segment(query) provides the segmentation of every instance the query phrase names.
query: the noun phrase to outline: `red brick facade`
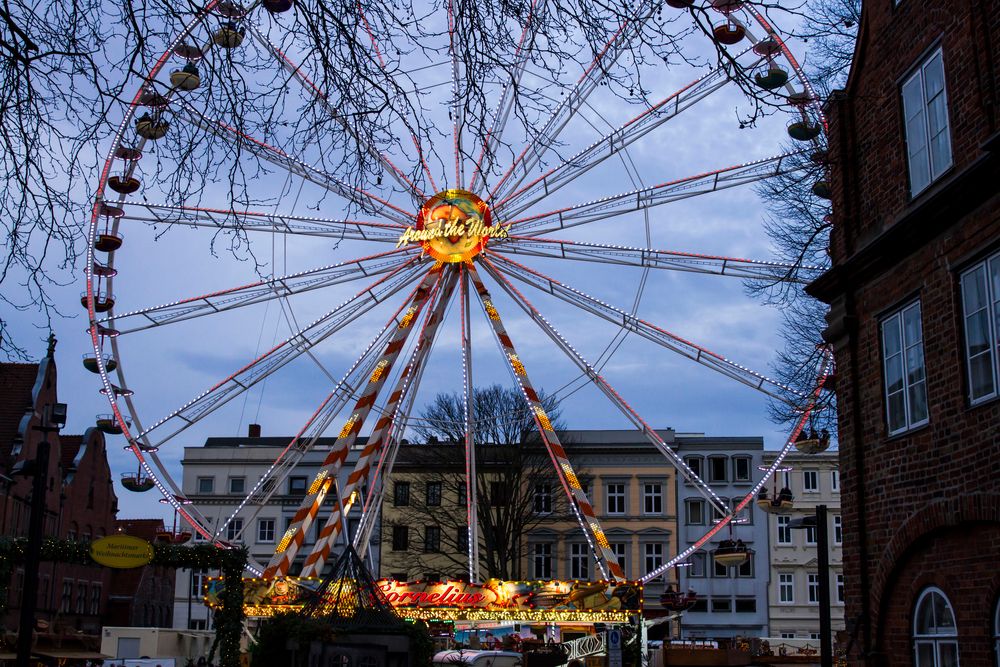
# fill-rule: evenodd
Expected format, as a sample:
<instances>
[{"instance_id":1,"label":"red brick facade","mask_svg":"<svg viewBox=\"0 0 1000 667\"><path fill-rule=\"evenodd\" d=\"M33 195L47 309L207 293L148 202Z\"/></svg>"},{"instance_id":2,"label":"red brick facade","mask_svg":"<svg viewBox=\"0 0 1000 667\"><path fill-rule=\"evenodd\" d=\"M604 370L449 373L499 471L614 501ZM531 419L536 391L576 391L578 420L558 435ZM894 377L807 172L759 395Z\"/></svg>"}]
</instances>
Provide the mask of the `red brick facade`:
<instances>
[{"instance_id":1,"label":"red brick facade","mask_svg":"<svg viewBox=\"0 0 1000 667\"><path fill-rule=\"evenodd\" d=\"M80 435L45 434L51 446L44 528L45 536L89 540L114 532L117 501L106 453L104 435L94 427ZM42 407L58 401L56 365L51 354L38 364L0 364L0 402L5 406L0 412L0 492L0 536L22 537L27 536L32 477L13 474L13 467L20 461L33 459L43 435L37 428ZM102 567L42 562L40 567L36 618L48 623L49 632L98 634L106 608L113 571ZM3 626L11 631L18 628L24 570L16 567L10 582Z\"/></svg>"},{"instance_id":2,"label":"red brick facade","mask_svg":"<svg viewBox=\"0 0 1000 667\"><path fill-rule=\"evenodd\" d=\"M993 617L1000 593L1000 399L970 405L960 273L971 264L1000 249L1000 62L1000 7L995 0L867 0L864 5L855 60L846 89L828 104L834 212L831 252L834 268L809 287L810 292L832 305L826 337L834 346L837 366L848 633L852 635L852 664L913 665L913 611L921 591L933 584L946 594L955 612L962 665L995 665ZM901 86L914 67L940 46L943 59L953 166L911 198ZM881 321L894 310L919 298L929 414L927 423L890 437L887 425Z\"/></svg>"}]
</instances>

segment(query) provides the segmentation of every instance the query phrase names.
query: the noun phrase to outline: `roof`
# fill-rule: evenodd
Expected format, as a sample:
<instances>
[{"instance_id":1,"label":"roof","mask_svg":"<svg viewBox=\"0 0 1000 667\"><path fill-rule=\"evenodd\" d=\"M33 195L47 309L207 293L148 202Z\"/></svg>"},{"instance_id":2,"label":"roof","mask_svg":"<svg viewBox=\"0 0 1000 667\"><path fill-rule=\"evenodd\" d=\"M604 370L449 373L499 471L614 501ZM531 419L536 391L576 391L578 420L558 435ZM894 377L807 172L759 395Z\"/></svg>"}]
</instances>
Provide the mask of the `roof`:
<instances>
[{"instance_id":1,"label":"roof","mask_svg":"<svg viewBox=\"0 0 1000 667\"><path fill-rule=\"evenodd\" d=\"M163 519L142 519L134 518L132 519L122 519L116 520L116 528L122 529L127 535L138 537L152 542L156 537L157 533L165 531L165 525Z\"/></svg>"},{"instance_id":2,"label":"roof","mask_svg":"<svg viewBox=\"0 0 1000 667\"><path fill-rule=\"evenodd\" d=\"M83 435L60 435L59 439L60 449L60 463L64 476L74 468L74 462L83 444Z\"/></svg>"},{"instance_id":3,"label":"roof","mask_svg":"<svg viewBox=\"0 0 1000 667\"><path fill-rule=\"evenodd\" d=\"M39 373L39 363L0 363L0 443L9 444L19 429L21 421L26 412L33 409L33 389Z\"/></svg>"},{"instance_id":4,"label":"roof","mask_svg":"<svg viewBox=\"0 0 1000 667\"><path fill-rule=\"evenodd\" d=\"M204 448L227 448L250 447L276 447L285 448L291 440L293 436L280 436L256 437L239 436L235 437L208 437L204 444ZM336 443L337 437L322 437L317 439L315 447L329 449ZM367 437L357 437L358 445L367 442Z\"/></svg>"}]
</instances>

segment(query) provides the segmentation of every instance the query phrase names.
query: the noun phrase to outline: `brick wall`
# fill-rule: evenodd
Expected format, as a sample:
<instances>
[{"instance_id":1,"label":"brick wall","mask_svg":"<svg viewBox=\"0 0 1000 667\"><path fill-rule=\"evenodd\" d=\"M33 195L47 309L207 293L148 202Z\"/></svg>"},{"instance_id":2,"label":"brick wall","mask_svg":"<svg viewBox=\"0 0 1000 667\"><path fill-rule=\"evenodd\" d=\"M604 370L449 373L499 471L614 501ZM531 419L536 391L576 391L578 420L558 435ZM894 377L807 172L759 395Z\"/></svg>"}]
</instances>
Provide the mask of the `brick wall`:
<instances>
[{"instance_id":1,"label":"brick wall","mask_svg":"<svg viewBox=\"0 0 1000 667\"><path fill-rule=\"evenodd\" d=\"M830 244L834 269L811 286L810 291L832 305L826 337L834 345L837 366L848 631L854 631L853 664L912 664L912 612L918 593L929 584L940 586L958 609L962 664L987 664L985 637L1000 591L996 563L1000 555L1000 427L1000 400L970 408L967 398L961 306L957 277L962 268L1000 245L1000 159L993 145L983 146L997 132L997 47L1000 42L1000 14L992 1L900 0L865 1L859 47L847 89L830 103L830 147L835 225ZM954 166L914 199L910 199L899 85L912 67L937 44L942 45ZM915 298L920 298L929 409L928 425L893 437L887 436L879 320L883 315Z\"/></svg>"}]
</instances>

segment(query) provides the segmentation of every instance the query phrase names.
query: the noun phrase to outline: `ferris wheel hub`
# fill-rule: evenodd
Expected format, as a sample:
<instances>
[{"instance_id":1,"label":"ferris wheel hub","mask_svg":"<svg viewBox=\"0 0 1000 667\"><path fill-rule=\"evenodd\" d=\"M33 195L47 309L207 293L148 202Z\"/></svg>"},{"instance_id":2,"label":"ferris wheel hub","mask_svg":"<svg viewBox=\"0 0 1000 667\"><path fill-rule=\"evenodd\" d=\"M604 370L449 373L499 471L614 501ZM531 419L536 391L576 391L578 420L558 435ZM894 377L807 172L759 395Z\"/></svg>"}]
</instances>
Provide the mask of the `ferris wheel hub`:
<instances>
[{"instance_id":1,"label":"ferris wheel hub","mask_svg":"<svg viewBox=\"0 0 1000 667\"><path fill-rule=\"evenodd\" d=\"M410 243L420 243L426 253L439 261L450 263L469 261L483 250L490 238L508 238L510 225L494 225L489 207L480 197L473 193L462 189L448 189L434 195L425 202L416 216L415 224L407 228L399 239L398 246Z\"/></svg>"}]
</instances>

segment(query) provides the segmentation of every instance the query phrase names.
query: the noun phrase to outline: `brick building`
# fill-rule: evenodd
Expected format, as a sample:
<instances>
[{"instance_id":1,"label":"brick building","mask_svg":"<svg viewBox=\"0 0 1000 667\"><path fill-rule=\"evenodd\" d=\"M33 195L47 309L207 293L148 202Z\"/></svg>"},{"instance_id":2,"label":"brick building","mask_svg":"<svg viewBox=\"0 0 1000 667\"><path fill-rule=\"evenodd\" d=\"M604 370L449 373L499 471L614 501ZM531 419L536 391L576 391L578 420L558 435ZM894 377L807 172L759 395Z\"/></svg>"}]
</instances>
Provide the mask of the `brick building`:
<instances>
[{"instance_id":1,"label":"brick building","mask_svg":"<svg viewBox=\"0 0 1000 667\"><path fill-rule=\"evenodd\" d=\"M33 460L44 435L51 445L46 488L44 531L45 536L85 540L95 539L113 532L118 505L106 454L104 434L92 427L82 435L44 434L37 429L43 408L58 401L54 340L46 357L38 364L0 363L0 530L1 536L26 537L28 530L32 477L16 474L14 468L19 461ZM36 618L46 624L50 633L73 633L98 634L106 607L112 572L104 567L44 562L40 565ZM10 630L17 629L24 579L23 568L14 568L9 587L7 604L2 617L3 627Z\"/></svg>"},{"instance_id":2,"label":"brick building","mask_svg":"<svg viewBox=\"0 0 1000 667\"><path fill-rule=\"evenodd\" d=\"M123 627L150 627L171 628L172 624L176 568L150 564L143 567L115 571L111 583L107 614L104 619L104 625ZM170 533L161 519L125 519L117 521L116 531L153 543L163 535Z\"/></svg>"},{"instance_id":3,"label":"brick building","mask_svg":"<svg viewBox=\"0 0 1000 667\"><path fill-rule=\"evenodd\" d=\"M841 460L847 631L852 641L851 664L995 665L1000 654L1000 438L1000 374L998 370L1000 326L1000 149L997 54L1000 43L1000 14L996 0L868 0L864 2L857 49L846 88L829 102L830 158L835 223L831 237L832 269L809 287L811 293L832 305L825 337L835 348Z\"/></svg>"}]
</instances>

